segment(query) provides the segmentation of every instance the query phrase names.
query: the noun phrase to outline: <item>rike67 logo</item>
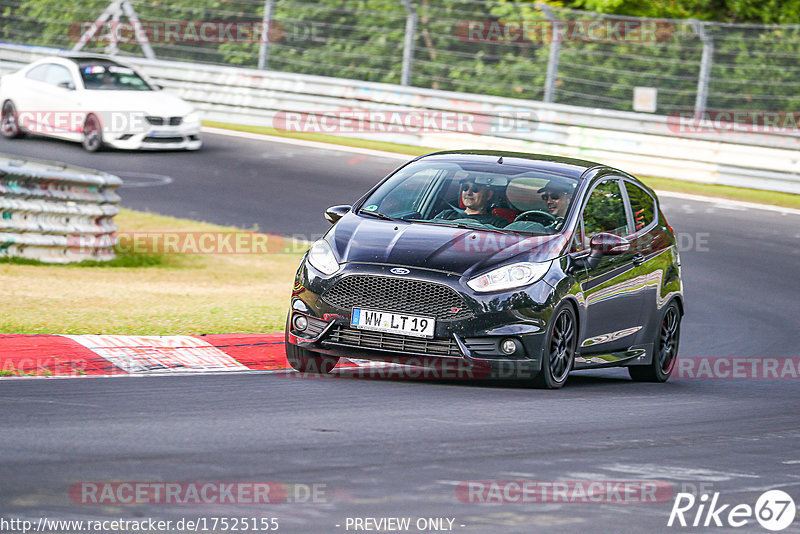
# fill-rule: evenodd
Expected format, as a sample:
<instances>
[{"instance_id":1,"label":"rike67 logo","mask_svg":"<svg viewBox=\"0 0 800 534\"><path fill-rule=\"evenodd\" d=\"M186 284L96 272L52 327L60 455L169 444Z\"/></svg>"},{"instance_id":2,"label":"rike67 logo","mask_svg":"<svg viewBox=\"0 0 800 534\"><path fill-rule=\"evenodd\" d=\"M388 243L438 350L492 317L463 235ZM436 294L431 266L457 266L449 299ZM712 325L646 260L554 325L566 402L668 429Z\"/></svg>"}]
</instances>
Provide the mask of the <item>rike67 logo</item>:
<instances>
[{"instance_id":1,"label":"rike67 logo","mask_svg":"<svg viewBox=\"0 0 800 534\"><path fill-rule=\"evenodd\" d=\"M771 531L780 531L785 529L793 523L797 512L794 500L789 494L780 490L769 490L760 495L754 506L745 503L735 505L719 503L719 492L700 495L698 499L692 493L677 493L668 521L666 526L695 527L711 527L709 526L739 528L749 523L753 518L764 528Z\"/></svg>"}]
</instances>

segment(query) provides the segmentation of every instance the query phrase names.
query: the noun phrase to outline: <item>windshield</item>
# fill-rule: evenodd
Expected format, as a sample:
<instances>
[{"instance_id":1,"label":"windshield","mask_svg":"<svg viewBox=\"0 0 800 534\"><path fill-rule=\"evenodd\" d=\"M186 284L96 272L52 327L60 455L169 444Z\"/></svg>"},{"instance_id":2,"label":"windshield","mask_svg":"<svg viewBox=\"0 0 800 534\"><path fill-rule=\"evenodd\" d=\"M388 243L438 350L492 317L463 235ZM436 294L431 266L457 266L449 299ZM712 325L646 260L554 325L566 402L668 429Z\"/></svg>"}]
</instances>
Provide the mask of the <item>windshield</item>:
<instances>
[{"instance_id":1,"label":"windshield","mask_svg":"<svg viewBox=\"0 0 800 534\"><path fill-rule=\"evenodd\" d=\"M478 162L448 162L423 160L404 167L377 189L361 206L361 215L371 214L409 221L460 226L465 225L478 228L539 235L553 234L561 231L567 214L571 208L577 179L518 165Z\"/></svg>"},{"instance_id":2,"label":"windshield","mask_svg":"<svg viewBox=\"0 0 800 534\"><path fill-rule=\"evenodd\" d=\"M109 63L96 63L92 64L80 64L79 69L84 86L88 90L122 90L145 91L153 90L151 86L132 69L120 65Z\"/></svg>"}]
</instances>

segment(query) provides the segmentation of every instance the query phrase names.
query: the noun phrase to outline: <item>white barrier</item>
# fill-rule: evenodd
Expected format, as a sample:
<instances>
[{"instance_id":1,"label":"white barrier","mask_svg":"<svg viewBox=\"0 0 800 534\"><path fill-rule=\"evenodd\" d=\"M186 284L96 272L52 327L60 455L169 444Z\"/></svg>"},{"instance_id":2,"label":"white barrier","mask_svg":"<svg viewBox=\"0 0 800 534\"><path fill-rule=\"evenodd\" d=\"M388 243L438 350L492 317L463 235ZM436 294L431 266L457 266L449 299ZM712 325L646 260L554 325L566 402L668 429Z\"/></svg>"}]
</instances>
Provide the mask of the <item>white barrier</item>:
<instances>
[{"instance_id":1,"label":"white barrier","mask_svg":"<svg viewBox=\"0 0 800 534\"><path fill-rule=\"evenodd\" d=\"M725 127L720 131L698 132L683 128L676 118L655 115L568 106L516 99L450 92L352 80L222 66L130 58L123 59L138 66L165 88L196 104L206 120L274 127L276 114L291 111L307 114L324 114L338 110L448 112L470 114L472 127L429 132L406 129L402 132L377 133L373 131L321 132L441 149L478 148L548 153L589 159L617 166L636 174L795 193L800 194L800 129L780 134L743 131ZM18 45L0 45L0 70L61 51ZM507 124L515 118L515 128L498 129L497 124Z\"/></svg>"},{"instance_id":2,"label":"white barrier","mask_svg":"<svg viewBox=\"0 0 800 534\"><path fill-rule=\"evenodd\" d=\"M0 154L0 257L20 257L55 263L66 263L89 259L101 261L113 259L114 232L118 229L112 219L119 211L116 205L120 199L115 190L122 182L118 177L102 172L47 161L26 159Z\"/></svg>"}]
</instances>

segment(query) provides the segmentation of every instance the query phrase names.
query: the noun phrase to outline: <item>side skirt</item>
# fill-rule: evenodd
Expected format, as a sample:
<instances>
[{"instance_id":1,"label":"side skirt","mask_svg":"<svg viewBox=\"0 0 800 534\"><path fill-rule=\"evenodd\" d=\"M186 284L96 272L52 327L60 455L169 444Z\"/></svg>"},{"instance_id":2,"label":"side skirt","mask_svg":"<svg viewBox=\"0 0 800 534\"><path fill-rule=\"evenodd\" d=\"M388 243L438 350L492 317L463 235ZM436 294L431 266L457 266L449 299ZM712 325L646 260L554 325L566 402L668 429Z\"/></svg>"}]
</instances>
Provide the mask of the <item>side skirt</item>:
<instances>
[{"instance_id":1,"label":"side skirt","mask_svg":"<svg viewBox=\"0 0 800 534\"><path fill-rule=\"evenodd\" d=\"M635 345L624 351L603 354L577 355L575 358L574 370L592 369L623 366L640 365L648 365L652 362L653 344L644 344L642 345Z\"/></svg>"}]
</instances>

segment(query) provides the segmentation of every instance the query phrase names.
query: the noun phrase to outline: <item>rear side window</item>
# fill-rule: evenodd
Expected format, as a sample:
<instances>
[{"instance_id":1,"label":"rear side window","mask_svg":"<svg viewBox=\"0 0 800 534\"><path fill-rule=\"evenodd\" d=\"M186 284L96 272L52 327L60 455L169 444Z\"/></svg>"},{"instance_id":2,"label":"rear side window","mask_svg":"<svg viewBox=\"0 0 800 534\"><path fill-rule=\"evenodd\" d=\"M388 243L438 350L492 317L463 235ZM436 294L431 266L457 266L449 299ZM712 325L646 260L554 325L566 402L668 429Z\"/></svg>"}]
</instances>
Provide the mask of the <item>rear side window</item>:
<instances>
[{"instance_id":1,"label":"rear side window","mask_svg":"<svg viewBox=\"0 0 800 534\"><path fill-rule=\"evenodd\" d=\"M618 182L615 178L600 183L592 192L584 209L583 219L584 235L584 246L588 247L591 237L600 232L610 233L621 236L628 235L627 220L624 204Z\"/></svg>"},{"instance_id":2,"label":"rear side window","mask_svg":"<svg viewBox=\"0 0 800 534\"><path fill-rule=\"evenodd\" d=\"M46 74L45 82L54 85L58 85L65 82L72 84L73 82L72 76L67 68L61 65L51 64Z\"/></svg>"},{"instance_id":3,"label":"rear side window","mask_svg":"<svg viewBox=\"0 0 800 534\"><path fill-rule=\"evenodd\" d=\"M45 81L48 69L51 64L44 64L36 67L27 72L26 78L32 79L38 81Z\"/></svg>"},{"instance_id":4,"label":"rear side window","mask_svg":"<svg viewBox=\"0 0 800 534\"><path fill-rule=\"evenodd\" d=\"M626 181L625 186L630 201L635 228L635 231L639 231L652 223L655 217L655 201L646 191L634 184Z\"/></svg>"}]
</instances>

